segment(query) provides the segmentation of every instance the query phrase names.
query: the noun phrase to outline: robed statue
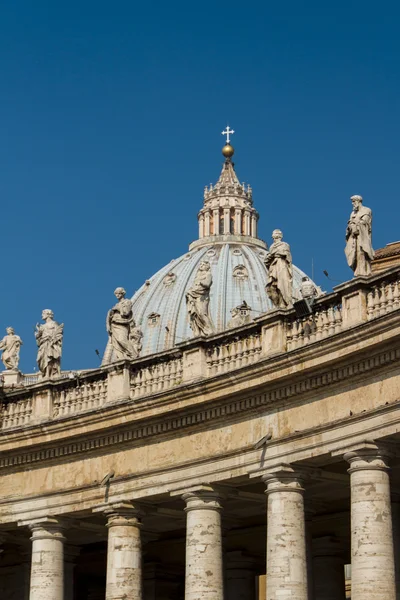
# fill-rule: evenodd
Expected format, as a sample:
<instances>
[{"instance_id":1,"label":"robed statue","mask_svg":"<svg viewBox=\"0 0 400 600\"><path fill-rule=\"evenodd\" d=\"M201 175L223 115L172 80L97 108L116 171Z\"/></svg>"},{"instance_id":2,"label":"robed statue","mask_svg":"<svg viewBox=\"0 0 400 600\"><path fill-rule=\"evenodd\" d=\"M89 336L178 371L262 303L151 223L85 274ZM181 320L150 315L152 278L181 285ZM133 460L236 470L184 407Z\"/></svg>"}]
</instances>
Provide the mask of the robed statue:
<instances>
[{"instance_id":1,"label":"robed statue","mask_svg":"<svg viewBox=\"0 0 400 600\"><path fill-rule=\"evenodd\" d=\"M1 359L7 371L8 370L18 370L20 348L23 342L19 336L15 334L13 327L7 327L6 330L7 335L0 341L0 350L4 350L3 351Z\"/></svg>"},{"instance_id":2,"label":"robed statue","mask_svg":"<svg viewBox=\"0 0 400 600\"><path fill-rule=\"evenodd\" d=\"M133 307L132 301L126 298L126 292L124 288L119 287L113 292L118 301L108 312L106 326L112 348L114 360L132 360L139 356L142 346L141 342L143 335L140 329L136 327L132 311Z\"/></svg>"},{"instance_id":3,"label":"robed statue","mask_svg":"<svg viewBox=\"0 0 400 600\"><path fill-rule=\"evenodd\" d=\"M35 335L38 347L37 361L40 372L44 378L57 377L61 372L61 361L63 334L64 324L60 324L55 321L53 311L48 309L42 311L42 319L45 323L36 325Z\"/></svg>"},{"instance_id":4,"label":"robed statue","mask_svg":"<svg viewBox=\"0 0 400 600\"><path fill-rule=\"evenodd\" d=\"M268 278L266 288L267 294L275 308L288 308L292 306L292 286L293 274L291 253L289 244L282 241L283 235L281 231L277 229L272 232L273 242L265 259L265 265L268 271Z\"/></svg>"},{"instance_id":5,"label":"robed statue","mask_svg":"<svg viewBox=\"0 0 400 600\"><path fill-rule=\"evenodd\" d=\"M214 329L209 313L209 308L210 290L212 283L212 278L210 264L208 261L202 261L196 274L192 287L187 291L186 296L187 309L189 320L189 324L195 337L202 335L209 335L213 333Z\"/></svg>"},{"instance_id":6,"label":"robed statue","mask_svg":"<svg viewBox=\"0 0 400 600\"><path fill-rule=\"evenodd\" d=\"M367 276L371 274L371 262L374 257L374 251L372 247L372 213L371 209L362 205L362 196L356 195L351 197L353 209L348 222L346 232L346 242L345 253L349 267L353 270L355 276Z\"/></svg>"}]
</instances>

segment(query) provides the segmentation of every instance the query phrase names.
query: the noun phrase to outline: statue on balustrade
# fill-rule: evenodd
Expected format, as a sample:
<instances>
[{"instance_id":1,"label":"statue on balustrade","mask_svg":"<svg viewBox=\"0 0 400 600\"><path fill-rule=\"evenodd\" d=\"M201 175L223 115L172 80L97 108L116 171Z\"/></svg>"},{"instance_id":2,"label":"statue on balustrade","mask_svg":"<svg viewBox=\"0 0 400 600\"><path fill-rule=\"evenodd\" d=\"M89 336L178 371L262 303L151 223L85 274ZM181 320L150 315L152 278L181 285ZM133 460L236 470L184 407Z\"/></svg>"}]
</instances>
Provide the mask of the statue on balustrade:
<instances>
[{"instance_id":1,"label":"statue on balustrade","mask_svg":"<svg viewBox=\"0 0 400 600\"><path fill-rule=\"evenodd\" d=\"M353 209L347 225L345 253L349 267L353 270L355 276L367 276L371 274L371 262L374 257L374 251L372 247L372 210L362 205L363 198L357 194L351 197Z\"/></svg>"},{"instance_id":2,"label":"statue on balustrade","mask_svg":"<svg viewBox=\"0 0 400 600\"><path fill-rule=\"evenodd\" d=\"M212 283L211 267L209 261L202 261L196 274L193 286L187 291L186 296L187 310L189 319L189 323L195 337L202 335L209 335L213 333L214 329L209 313L209 306L210 290Z\"/></svg>"},{"instance_id":3,"label":"statue on balustrade","mask_svg":"<svg viewBox=\"0 0 400 600\"><path fill-rule=\"evenodd\" d=\"M15 334L13 327L7 327L6 330L7 335L0 341L0 350L3 350L2 356L1 358L6 370L18 370L20 348L23 342L19 336Z\"/></svg>"},{"instance_id":4,"label":"statue on balustrade","mask_svg":"<svg viewBox=\"0 0 400 600\"><path fill-rule=\"evenodd\" d=\"M115 360L132 360L139 356L142 346L141 342L143 335L141 330L136 326L132 310L133 306L132 301L126 298L126 292L124 288L119 287L113 292L118 301L107 313L106 326L110 341L113 351Z\"/></svg>"},{"instance_id":5,"label":"statue on balustrade","mask_svg":"<svg viewBox=\"0 0 400 600\"><path fill-rule=\"evenodd\" d=\"M37 361L42 377L47 378L56 377L60 375L61 371L61 361L64 324L57 323L54 319L54 314L52 310L46 309L42 313L42 319L45 323L36 325L35 337L37 342L38 348Z\"/></svg>"},{"instance_id":6,"label":"statue on balustrade","mask_svg":"<svg viewBox=\"0 0 400 600\"><path fill-rule=\"evenodd\" d=\"M292 286L293 274L291 253L289 244L282 241L283 235L281 231L277 229L272 232L273 242L265 259L265 265L268 271L268 279L266 287L267 294L276 308L288 308L292 306Z\"/></svg>"}]
</instances>

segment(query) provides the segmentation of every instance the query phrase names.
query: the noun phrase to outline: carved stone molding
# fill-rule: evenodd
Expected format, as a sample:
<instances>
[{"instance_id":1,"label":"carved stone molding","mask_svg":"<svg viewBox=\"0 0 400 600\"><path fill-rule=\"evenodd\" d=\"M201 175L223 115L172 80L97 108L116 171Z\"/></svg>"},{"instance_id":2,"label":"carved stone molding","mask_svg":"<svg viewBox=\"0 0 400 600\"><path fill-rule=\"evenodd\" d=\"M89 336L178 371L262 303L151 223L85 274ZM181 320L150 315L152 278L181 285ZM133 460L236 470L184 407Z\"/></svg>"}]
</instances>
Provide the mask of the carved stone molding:
<instances>
[{"instance_id":1,"label":"carved stone molding","mask_svg":"<svg viewBox=\"0 0 400 600\"><path fill-rule=\"evenodd\" d=\"M109 434L100 434L64 443L57 441L47 447L27 452L13 450L0 456L0 469L21 467L22 469L31 464L38 464L43 461L55 460L84 453L101 451L108 447L130 444L159 436L176 435L176 431L195 427L200 429L220 421L224 422L241 414L250 413L282 401L295 400L298 396L314 392L326 386L347 381L359 375L379 369L398 362L400 358L400 348L390 350L311 376L300 378L290 384L278 386L268 391L248 397L228 398L224 401L219 400L218 405L205 407L196 406L186 410L184 414L163 414L138 423L132 423Z\"/></svg>"}]
</instances>

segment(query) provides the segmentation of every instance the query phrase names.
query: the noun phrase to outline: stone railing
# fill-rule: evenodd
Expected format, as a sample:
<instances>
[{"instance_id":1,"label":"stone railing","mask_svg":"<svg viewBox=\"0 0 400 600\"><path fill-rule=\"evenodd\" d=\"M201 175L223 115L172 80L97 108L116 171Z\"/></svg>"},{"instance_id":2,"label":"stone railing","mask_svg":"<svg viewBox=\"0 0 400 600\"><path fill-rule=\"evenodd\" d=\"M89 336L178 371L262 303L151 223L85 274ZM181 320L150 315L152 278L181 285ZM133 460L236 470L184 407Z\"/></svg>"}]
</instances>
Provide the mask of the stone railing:
<instances>
[{"instance_id":1,"label":"stone railing","mask_svg":"<svg viewBox=\"0 0 400 600\"><path fill-rule=\"evenodd\" d=\"M400 297L399 282L398 278L394 278L389 277L387 280L379 281L367 292L367 314L368 320L384 315L400 307Z\"/></svg>"},{"instance_id":2,"label":"stone railing","mask_svg":"<svg viewBox=\"0 0 400 600\"><path fill-rule=\"evenodd\" d=\"M322 296L316 300L309 315L299 318L295 309L275 311L262 315L249 324L205 338L194 338L181 343L172 350L126 362L122 361L89 371L63 372L59 378L51 380L38 379L37 374L21 376L19 383L13 386L0 388L1 414L0 430L4 430L57 420L94 411L101 411L116 402L139 402L152 396L165 394L196 382L242 369L275 356L290 352L298 352L303 347L323 342L350 329L367 324L390 313L400 310L400 268L394 268L367 278L359 277L334 288L333 293Z\"/></svg>"},{"instance_id":3,"label":"stone railing","mask_svg":"<svg viewBox=\"0 0 400 600\"><path fill-rule=\"evenodd\" d=\"M130 398L135 399L145 395L161 392L169 389L182 383L183 377L183 369L182 356L171 358L143 366L140 365L132 367L130 379Z\"/></svg>"},{"instance_id":4,"label":"stone railing","mask_svg":"<svg viewBox=\"0 0 400 600\"><path fill-rule=\"evenodd\" d=\"M343 326L341 299L336 297L327 302L323 299L315 304L313 312L310 316L288 321L286 334L287 338L287 350L289 351L319 340L323 339L341 331Z\"/></svg>"},{"instance_id":5,"label":"stone railing","mask_svg":"<svg viewBox=\"0 0 400 600\"><path fill-rule=\"evenodd\" d=\"M53 418L66 416L86 411L95 409L103 405L107 400L108 395L107 390L108 382L105 373L102 378L97 377L95 379L81 382L78 376L72 384L67 384L56 389L53 393Z\"/></svg>"},{"instance_id":6,"label":"stone railing","mask_svg":"<svg viewBox=\"0 0 400 600\"><path fill-rule=\"evenodd\" d=\"M248 334L232 335L225 341L211 345L207 350L207 356L206 360L207 366L207 375L211 376L237 369L255 362L260 358L262 350L261 325L255 333Z\"/></svg>"},{"instance_id":7,"label":"stone railing","mask_svg":"<svg viewBox=\"0 0 400 600\"><path fill-rule=\"evenodd\" d=\"M24 426L30 422L32 418L33 406L33 401L32 397L26 397L28 398L21 399L16 402L10 402L3 405L1 429L8 429L8 428Z\"/></svg>"}]
</instances>

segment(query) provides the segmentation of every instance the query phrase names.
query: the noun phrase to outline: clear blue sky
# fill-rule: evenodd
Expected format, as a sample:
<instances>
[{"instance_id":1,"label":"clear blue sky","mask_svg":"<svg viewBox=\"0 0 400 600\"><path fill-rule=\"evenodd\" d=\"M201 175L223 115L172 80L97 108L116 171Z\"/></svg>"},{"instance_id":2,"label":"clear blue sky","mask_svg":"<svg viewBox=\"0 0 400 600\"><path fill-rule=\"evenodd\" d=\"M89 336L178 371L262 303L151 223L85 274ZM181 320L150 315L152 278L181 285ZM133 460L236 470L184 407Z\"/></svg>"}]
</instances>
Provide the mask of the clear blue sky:
<instances>
[{"instance_id":1,"label":"clear blue sky","mask_svg":"<svg viewBox=\"0 0 400 600\"><path fill-rule=\"evenodd\" d=\"M209 2L55 1L10 0L2 3L0 14L1 133L0 176L2 259L0 330L11 324L24 339L21 366L25 373L34 369L36 352L33 330L43 308L53 308L57 320L65 322L63 368L85 368L98 365L95 348L102 352L106 343L105 314L114 301L113 289L120 284L131 294L164 264L184 253L197 234L197 212L201 206L204 185L217 180L221 166L222 130L228 122L236 131L234 138L236 168L240 179L251 184L260 218L260 236L269 242L272 230L279 226L292 247L295 264L310 273L314 257L315 280L329 290L321 270L327 269L334 279L345 280L351 277L343 252L345 227L351 208L350 195L363 194L365 204L374 210L374 248L399 239L399 181L400 9L396 2Z\"/></svg>"}]
</instances>

